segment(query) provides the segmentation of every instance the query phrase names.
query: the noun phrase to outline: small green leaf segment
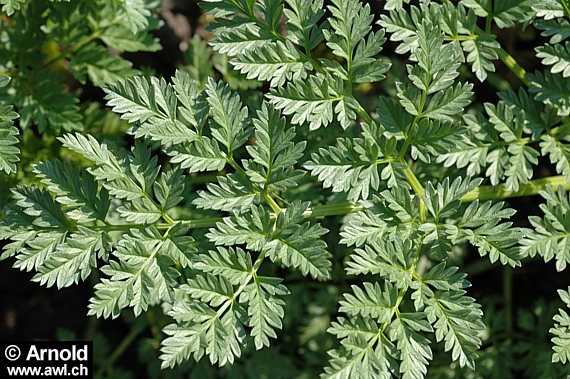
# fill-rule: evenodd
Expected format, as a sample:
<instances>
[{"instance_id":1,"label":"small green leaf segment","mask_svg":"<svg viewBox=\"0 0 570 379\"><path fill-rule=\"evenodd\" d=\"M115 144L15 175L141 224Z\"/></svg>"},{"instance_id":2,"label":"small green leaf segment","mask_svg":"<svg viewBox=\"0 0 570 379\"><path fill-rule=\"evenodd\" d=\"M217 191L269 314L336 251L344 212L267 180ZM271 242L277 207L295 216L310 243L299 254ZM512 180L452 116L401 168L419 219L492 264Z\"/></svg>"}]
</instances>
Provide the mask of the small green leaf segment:
<instances>
[{"instance_id":1,"label":"small green leaf segment","mask_svg":"<svg viewBox=\"0 0 570 379\"><path fill-rule=\"evenodd\" d=\"M467 276L449 260L455 246L467 243L482 256L505 265L505 304L509 304L510 272L529 256L555 260L560 272L570 263L570 197L570 149L568 48L560 42L536 50L549 72L529 74L500 46L492 29L512 27L520 20L565 18L566 2L487 1L429 2L408 6L408 1L388 1L376 32L370 6L356 0L334 0L326 7L331 16L325 21L321 0L214 0L201 3L214 16L212 49L227 56L231 65L250 79L268 82L268 93L254 105L247 106L229 84L209 78L196 82L187 71L177 71L171 81L134 75L105 87L107 105L131 125L129 132L136 141L130 150L74 132L59 138L64 147L89 162L85 171L62 161L39 162L34 169L40 185L17 187L0 230L0 237L10 240L1 258L15 257L15 268L37 272L33 280L48 286L65 287L86 279L97 268L103 275L89 304L89 315L114 318L130 307L136 316L159 304L174 321L165 328L160 354L163 369L206 356L212 365L232 364L250 347L256 350L268 347L283 327L287 283L266 266L277 266L320 281L331 280L334 262L323 237L328 232L319 219L343 215L340 242L348 247L343 269L350 275L366 277L361 284L352 286L339 302L339 316L327 330L341 342L331 352L321 378L424 378L433 357L432 340L438 341L460 367L474 369L484 327L481 307L467 292ZM466 63L480 82L493 74L498 59L529 89L501 91L500 101L469 112L473 85L459 80L460 68ZM393 88L393 96L380 96L373 110L356 96L358 85L383 81L391 65L379 55L387 38L397 44L396 53L406 54L409 63ZM514 210L499 200L540 194L546 201L539 207L545 216L529 218L532 229L513 226ZM15 161L13 115L8 108L0 116L0 140L11 148L0 153L0 169L11 172ZM554 361L568 361L568 315L561 309L553 327ZM301 186L327 189L336 202L316 205L295 195ZM145 29L145 12L133 10L139 0L121 1L131 30ZM554 164L557 176L534 178L534 168L542 155ZM323 128L349 134L313 150L308 142L325 139ZM201 190L188 191L193 175L214 173ZM205 244L192 238L193 229L206 229ZM560 291L561 299L568 305L568 292ZM101 53L84 50L86 58ZM20 2L10 2L10 9L17 10ZM164 153L160 163L154 148Z\"/></svg>"}]
</instances>

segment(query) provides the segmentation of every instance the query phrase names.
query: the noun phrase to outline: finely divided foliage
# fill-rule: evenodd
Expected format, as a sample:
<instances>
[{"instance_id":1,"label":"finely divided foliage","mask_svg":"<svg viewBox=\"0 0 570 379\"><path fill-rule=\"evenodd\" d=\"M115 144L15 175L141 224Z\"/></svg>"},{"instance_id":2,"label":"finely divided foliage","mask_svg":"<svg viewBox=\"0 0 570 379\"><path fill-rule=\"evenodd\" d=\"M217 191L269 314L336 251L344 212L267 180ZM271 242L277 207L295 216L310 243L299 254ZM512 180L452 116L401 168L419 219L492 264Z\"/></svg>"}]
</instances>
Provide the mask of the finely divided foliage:
<instances>
[{"instance_id":1,"label":"finely divided foliage","mask_svg":"<svg viewBox=\"0 0 570 379\"><path fill-rule=\"evenodd\" d=\"M343 262L347 275L364 277L339 299L339 315L327 330L339 340L321 378L424 378L436 351L443 349L462 368L475 368L484 329L482 308L467 292L470 283L452 258L454 248L465 243L492 261L516 268L524 257L541 256L562 271L570 262L570 197L562 188L542 191L544 217L530 216L531 229L513 226L514 209L492 199L533 192L534 167L541 156L549 158L565 183L570 181L570 97L570 63L567 0L424 2L410 6L406 0L387 0L382 18L375 20L368 5L356 0L332 0L325 10L320 0L209 0L201 5L215 17L211 46L250 79L268 83L266 98L248 107L228 84L209 78L200 83L181 70L170 80L137 76L115 82L116 74L98 74L98 85L114 82L105 88L107 105L131 125L129 132L137 141L128 149L75 132L59 138L64 147L90 162L82 172L71 163L57 160L37 163L34 169L40 184L15 188L0 236L10 240L1 258L15 257L15 268L37 272L33 280L47 286L65 287L86 279L95 268L103 274L89 305L89 315L117 318L126 307L138 315L159 304L172 319L161 347L162 368L207 356L212 365L232 364L249 348L267 348L283 326L288 289L275 266L296 271L315 280L331 280L334 262L322 237L329 232L317 217L347 213L340 234L347 256ZM473 86L458 75L465 64L481 82L493 74L497 58L510 62L491 28L509 28L522 21L533 22L551 41L535 50L548 71L528 75L514 67L529 89L500 92L500 102L470 110ZM408 62L391 95L380 95L373 109L356 96L358 85L382 81L392 65L379 55L388 37ZM0 104L0 170L12 172L17 159L15 113ZM569 315L561 309L552 328L555 362L570 360ZM297 200L298 184L309 177L342 202L325 206ZM145 30L147 12L139 0L121 1L130 31ZM215 172L215 179L196 192L187 212L179 212L191 177L197 172ZM324 128L334 134L355 133L314 149L303 140L302 133ZM203 227L211 248L200 248L190 233ZM1 1L11 13L25 1ZM484 180L494 186L505 195L490 196ZM78 66L81 78L99 68ZM559 291L563 302L570 307L570 293ZM433 175L435 164L445 176ZM488 21L483 31L480 17Z\"/></svg>"},{"instance_id":2,"label":"finely divided foliage","mask_svg":"<svg viewBox=\"0 0 570 379\"><path fill-rule=\"evenodd\" d=\"M13 111L13 107L2 102L0 102L0 171L3 171L9 174L16 171L16 164L19 160L19 149L15 146L18 142L18 129L14 125L14 120L18 118L18 114ZM0 77L0 87L6 86L11 79L4 77Z\"/></svg>"}]
</instances>

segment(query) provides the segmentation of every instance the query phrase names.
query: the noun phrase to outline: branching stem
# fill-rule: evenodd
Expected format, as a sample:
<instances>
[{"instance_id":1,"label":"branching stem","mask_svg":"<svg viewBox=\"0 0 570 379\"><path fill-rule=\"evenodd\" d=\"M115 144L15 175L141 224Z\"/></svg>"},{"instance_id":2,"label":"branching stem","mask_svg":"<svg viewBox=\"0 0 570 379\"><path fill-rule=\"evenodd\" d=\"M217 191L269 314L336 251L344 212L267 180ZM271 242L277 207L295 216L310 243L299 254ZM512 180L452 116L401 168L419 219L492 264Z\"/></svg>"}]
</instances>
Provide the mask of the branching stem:
<instances>
[{"instance_id":1,"label":"branching stem","mask_svg":"<svg viewBox=\"0 0 570 379\"><path fill-rule=\"evenodd\" d=\"M526 77L526 72L508 52L502 48L496 50L497 53L502 62L529 88L531 84Z\"/></svg>"}]
</instances>

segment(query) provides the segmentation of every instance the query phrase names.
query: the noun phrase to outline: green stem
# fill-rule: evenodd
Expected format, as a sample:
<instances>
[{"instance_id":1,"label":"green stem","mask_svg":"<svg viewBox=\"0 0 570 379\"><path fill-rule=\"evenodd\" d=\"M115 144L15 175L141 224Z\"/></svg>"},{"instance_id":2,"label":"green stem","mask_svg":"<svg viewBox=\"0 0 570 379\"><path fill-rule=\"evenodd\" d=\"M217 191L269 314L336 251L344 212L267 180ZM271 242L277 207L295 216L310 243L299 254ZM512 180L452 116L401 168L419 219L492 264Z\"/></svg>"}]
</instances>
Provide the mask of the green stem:
<instances>
[{"instance_id":1,"label":"green stem","mask_svg":"<svg viewBox=\"0 0 570 379\"><path fill-rule=\"evenodd\" d=\"M370 124L373 124L373 120L372 118L364 108L360 107L357 109L357 113L366 123Z\"/></svg>"},{"instance_id":2,"label":"green stem","mask_svg":"<svg viewBox=\"0 0 570 379\"><path fill-rule=\"evenodd\" d=\"M490 14L488 14L486 18L485 31L486 34L490 34L491 33L492 25L492 15Z\"/></svg>"},{"instance_id":3,"label":"green stem","mask_svg":"<svg viewBox=\"0 0 570 379\"><path fill-rule=\"evenodd\" d=\"M171 225L175 224L175 221L165 212L163 212L162 216L165 221L169 224Z\"/></svg>"},{"instance_id":4,"label":"green stem","mask_svg":"<svg viewBox=\"0 0 570 379\"><path fill-rule=\"evenodd\" d=\"M470 202L478 199L481 200L498 200L517 197L532 196L547 188L554 188L563 187L568 190L570 190L570 184L565 176L559 175L561 176L554 176L533 180L525 184L520 184L518 191L508 190L505 184L500 184L496 186L481 186L464 195L461 199L462 202Z\"/></svg>"},{"instance_id":5,"label":"green stem","mask_svg":"<svg viewBox=\"0 0 570 379\"><path fill-rule=\"evenodd\" d=\"M112 353L110 357L105 366L101 367L98 371L96 375L98 377L102 376L102 374L112 368L113 364L122 356L132 343L145 329L144 327L140 326L138 327L134 327L131 331L119 344Z\"/></svg>"},{"instance_id":6,"label":"green stem","mask_svg":"<svg viewBox=\"0 0 570 379\"><path fill-rule=\"evenodd\" d=\"M267 192L263 192L262 196L269 206L270 206L273 211L273 212L277 214L281 212L282 209L279 206L275 201Z\"/></svg>"},{"instance_id":7,"label":"green stem","mask_svg":"<svg viewBox=\"0 0 570 379\"><path fill-rule=\"evenodd\" d=\"M484 185L472 190L461 198L461 202L471 202L477 200L499 200L518 197L532 196L547 188L554 188L562 187L570 191L570 184L565 176L560 175L533 180L525 184L520 184L517 191L511 190L507 190L505 184L500 184L496 186ZM304 217L308 219L349 214L365 210L364 206L357 202L341 202L332 204L316 205L308 209L304 213ZM163 230L171 228L175 224L179 223L187 226L192 229L208 228L215 227L217 223L223 221L223 217L212 217L210 218L184 220L172 220L172 223L160 223L154 225L159 229ZM406 165L404 172L409 183L414 191L420 198L424 196L425 190L409 166ZM102 226L91 226L96 230L104 230L109 232L116 231L127 231L133 228L138 229L145 227L145 225L137 224L111 224ZM427 210L424 203L420 201L420 213L421 221L425 221L427 214ZM265 200L269 203L273 202L272 210L276 213L283 211L269 195Z\"/></svg>"},{"instance_id":8,"label":"green stem","mask_svg":"<svg viewBox=\"0 0 570 379\"><path fill-rule=\"evenodd\" d=\"M415 194L419 196L421 200L419 204L420 221L423 222L427 219L427 208L423 199L425 192L425 190L409 166L406 164L404 171L408 182L411 186L415 193Z\"/></svg>"},{"instance_id":9,"label":"green stem","mask_svg":"<svg viewBox=\"0 0 570 379\"><path fill-rule=\"evenodd\" d=\"M342 203L319 205L310 208L305 211L304 216L306 218L315 218L331 216L339 215L343 215L356 212L361 211L365 209L361 204L354 202L342 202Z\"/></svg>"},{"instance_id":10,"label":"green stem","mask_svg":"<svg viewBox=\"0 0 570 379\"><path fill-rule=\"evenodd\" d=\"M265 252L262 251L255 261L253 265L252 270L235 292L232 295L231 299L229 299L218 309L217 314L220 316L225 312L227 308L235 302L251 281L251 280L255 278L258 270L263 262L265 258Z\"/></svg>"},{"instance_id":11,"label":"green stem","mask_svg":"<svg viewBox=\"0 0 570 379\"><path fill-rule=\"evenodd\" d=\"M214 227L219 222L223 221L223 217L213 217L211 218L207 218L191 220L184 220L174 221L185 225L192 229L207 228ZM166 229L172 226L168 224L159 224L158 227L160 229Z\"/></svg>"},{"instance_id":12,"label":"green stem","mask_svg":"<svg viewBox=\"0 0 570 379\"><path fill-rule=\"evenodd\" d=\"M566 0L561 0L561 2L565 11L567 17L570 18L570 1Z\"/></svg>"},{"instance_id":13,"label":"green stem","mask_svg":"<svg viewBox=\"0 0 570 379\"><path fill-rule=\"evenodd\" d=\"M248 178L247 174L243 168L233 159L234 158L230 156L226 158L229 165L240 175L244 178Z\"/></svg>"},{"instance_id":14,"label":"green stem","mask_svg":"<svg viewBox=\"0 0 570 379\"><path fill-rule=\"evenodd\" d=\"M502 62L528 87L532 86L526 77L526 72L517 62L511 55L502 48L495 50Z\"/></svg>"},{"instance_id":15,"label":"green stem","mask_svg":"<svg viewBox=\"0 0 570 379\"><path fill-rule=\"evenodd\" d=\"M40 69L48 67L55 63L64 58L69 54L75 54L86 45L91 42L97 39L101 36L101 31L96 31L91 34L82 38L77 44L75 44L73 48L64 50L58 55L52 59L45 63L40 66Z\"/></svg>"}]
</instances>

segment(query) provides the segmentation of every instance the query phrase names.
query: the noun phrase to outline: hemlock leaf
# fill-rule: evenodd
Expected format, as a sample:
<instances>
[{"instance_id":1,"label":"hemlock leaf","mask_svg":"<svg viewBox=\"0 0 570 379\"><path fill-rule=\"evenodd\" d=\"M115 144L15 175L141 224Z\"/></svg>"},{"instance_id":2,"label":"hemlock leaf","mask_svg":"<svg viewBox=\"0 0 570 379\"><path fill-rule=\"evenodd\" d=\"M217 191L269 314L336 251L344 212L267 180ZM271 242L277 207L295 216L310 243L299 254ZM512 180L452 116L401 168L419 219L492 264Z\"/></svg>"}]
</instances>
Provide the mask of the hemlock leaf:
<instances>
[{"instance_id":1,"label":"hemlock leaf","mask_svg":"<svg viewBox=\"0 0 570 379\"><path fill-rule=\"evenodd\" d=\"M85 223L93 221L97 219L104 221L110 206L107 191L103 189L99 190L97 185L92 175L87 172L81 172L76 167L58 160L53 161L41 162L34 167L34 172L51 193L55 195L55 200L66 207L65 212L68 217L80 223Z\"/></svg>"},{"instance_id":2,"label":"hemlock leaf","mask_svg":"<svg viewBox=\"0 0 570 379\"><path fill-rule=\"evenodd\" d=\"M338 138L335 146L331 146L327 149L320 148L318 152L311 154L311 160L306 163L304 167L320 180L325 188L332 187L333 192L347 192L350 200L368 199L371 192L379 190L381 180L388 180L388 185L395 188L401 184L401 178L392 174L388 169L392 165L399 167L398 162L390 162L390 158L395 152L397 139L386 136L382 127L375 124L371 125L364 124L363 128L364 138Z\"/></svg>"},{"instance_id":3,"label":"hemlock leaf","mask_svg":"<svg viewBox=\"0 0 570 379\"><path fill-rule=\"evenodd\" d=\"M500 46L494 35L483 34L474 39L469 39L462 42L462 48L467 53L466 60L467 62L472 64L472 69L479 81L483 82L487 77L489 72L495 72L495 67L493 63L498 57L496 51Z\"/></svg>"},{"instance_id":4,"label":"hemlock leaf","mask_svg":"<svg viewBox=\"0 0 570 379\"><path fill-rule=\"evenodd\" d=\"M38 273L34 276L33 280L38 282L43 285L50 287L56 284L58 289L72 285L86 279L91 272L92 267L97 267L96 261L98 257L102 257L106 256L109 242L109 237L104 233L93 232L86 228L80 226L79 233L71 235L63 244L59 244L56 248L38 269Z\"/></svg>"},{"instance_id":5,"label":"hemlock leaf","mask_svg":"<svg viewBox=\"0 0 570 379\"><path fill-rule=\"evenodd\" d=\"M347 263L346 272L351 275L378 275L386 278L398 288L405 289L411 284L412 280L410 269L413 265L414 257L417 251L412 248L411 240L405 240L401 243L399 240L391 241L385 240L365 245L364 249L357 249L351 254L349 263Z\"/></svg>"},{"instance_id":6,"label":"hemlock leaf","mask_svg":"<svg viewBox=\"0 0 570 379\"><path fill-rule=\"evenodd\" d=\"M481 345L481 341L477 334L485 328L481 320L482 313L480 307L473 298L466 296L463 291L448 291L432 297L428 297L425 310L428 320L432 325L435 330L435 334L437 342L445 340L445 351L451 351L452 359L459 362L460 366L474 368L475 360L477 357L477 351Z\"/></svg>"},{"instance_id":7,"label":"hemlock leaf","mask_svg":"<svg viewBox=\"0 0 570 379\"><path fill-rule=\"evenodd\" d=\"M568 369L544 361L548 346L538 348L524 338L502 340L501 308L483 297L491 337L484 330L481 307L467 294L467 275L451 263L469 260L467 242L492 262L518 267L522 259L539 255L562 272L570 262L570 199L565 181L570 174L570 134L566 118L570 113L570 4L568 0L499 0L430 1L386 0L378 6L354 0L208 0L201 3L212 37L201 39L196 32L183 56L185 66L167 80L140 73L120 53L158 50L158 41L149 33L161 26L157 1L132 0L80 2L0 0L3 12L1 69L15 78L0 77L1 100L15 107L0 102L0 171L15 173L18 160L17 136L21 128L25 150L36 148L35 136L49 142L63 131L114 132L127 123L135 142L126 147L78 133L58 137L67 152L58 158L57 147L39 153L57 155L33 165L33 179L24 168L14 180L32 183L11 189L11 203L1 209L0 239L6 239L1 259L14 257L14 268L36 272L33 281L60 289L85 280L95 267L104 274L89 305L89 315L116 318L127 307L137 316L154 306L173 319L160 346L162 369L207 356L212 365L232 365L244 354L248 363L228 372L235 376L302 376L314 368L299 369L277 349L249 357L251 351L269 347L282 329L299 331L301 345L315 351L333 346L323 335L335 299L339 299L338 316L327 330L338 339L321 378L416 378L455 374L474 367L479 350L483 360L475 375L510 375L516 354L526 359L516 370L533 377L554 377ZM507 35L520 26L533 25L548 42L535 49L543 68L527 75L507 52L496 32ZM544 186L542 216L529 216L529 228L514 227L515 212L497 199L535 193ZM506 327L545 340L547 327L543 316L555 308L541 302ZM554 318L552 362L570 361L568 311L562 308ZM84 102L90 95L66 80L70 74L82 85L88 81L104 89L106 103L115 115ZM547 157L560 176L532 181L541 157ZM432 361L431 335L456 363L448 367ZM334 282L317 286L310 294L295 282L300 275ZM480 90L488 84L499 89L497 103L482 103ZM389 56L395 67L381 54L387 33L401 59ZM459 79L459 74L486 82L478 87ZM558 292L564 304L570 307L570 290ZM285 303L289 279L296 298ZM526 84L515 91L507 89L517 78ZM343 247L327 250L339 235ZM379 8L387 11L373 27ZM504 68L515 74L507 84Z\"/></svg>"},{"instance_id":8,"label":"hemlock leaf","mask_svg":"<svg viewBox=\"0 0 570 379\"><path fill-rule=\"evenodd\" d=\"M291 9L284 8L283 12L287 19L287 28L289 32L289 39L294 43L300 45L307 46L313 50L324 38L322 31L317 25L325 12L322 0L313 1L309 0L286 0L286 5Z\"/></svg>"},{"instance_id":9,"label":"hemlock leaf","mask_svg":"<svg viewBox=\"0 0 570 379\"><path fill-rule=\"evenodd\" d=\"M570 208L570 201L567 194L561 188L556 191L550 189L539 194L546 199L546 203L539 206L544 214L543 218L536 216L529 216L529 221L534 230L525 230L525 237L522 241L522 253L526 256L534 257L538 254L547 262L555 258L556 262L556 267L558 271L563 271L570 262L570 214L567 213Z\"/></svg>"},{"instance_id":10,"label":"hemlock leaf","mask_svg":"<svg viewBox=\"0 0 570 379\"><path fill-rule=\"evenodd\" d=\"M285 286L278 283L281 281L274 278L256 276L254 283L247 285L241 296L248 302L248 314L250 318L249 325L252 328L251 335L254 339L255 346L257 350L270 345L269 338L277 338L276 329L282 329L282 321L284 314L284 308L285 302L277 296L289 295L289 292Z\"/></svg>"},{"instance_id":11,"label":"hemlock leaf","mask_svg":"<svg viewBox=\"0 0 570 379\"><path fill-rule=\"evenodd\" d=\"M326 250L326 243L319 238L329 231L319 225L308 222L302 222L304 212L308 209L308 204L296 202L290 205L287 210L278 214L276 219L272 220L269 213L261 206L252 208L252 214L242 216L238 214L217 224L217 228L210 230L208 237L218 245L230 245L247 243L247 248L264 253L272 260L300 270L303 275L310 275L317 279L328 279L330 275L329 271L331 266L330 255Z\"/></svg>"},{"instance_id":12,"label":"hemlock leaf","mask_svg":"<svg viewBox=\"0 0 570 379\"><path fill-rule=\"evenodd\" d=\"M187 169L189 173L208 171L220 171L226 166L227 162L226 156L221 150L216 140L205 137L200 138L191 142L174 146L165 151L171 158L171 163L179 164L180 168Z\"/></svg>"},{"instance_id":13,"label":"hemlock leaf","mask_svg":"<svg viewBox=\"0 0 570 379\"><path fill-rule=\"evenodd\" d=\"M552 363L560 362L564 364L568 361L570 361L570 335L569 331L570 325L570 317L567 312L567 308L570 308L570 288L567 290L558 290L558 293L563 302L566 306L566 309L559 309L559 313L554 316L555 325L548 331L555 336L551 339L554 345L553 349Z\"/></svg>"},{"instance_id":14,"label":"hemlock leaf","mask_svg":"<svg viewBox=\"0 0 570 379\"><path fill-rule=\"evenodd\" d=\"M211 182L207 186L207 191L198 191L199 197L194 200L193 204L202 209L210 209L228 211L238 210L242 212L248 209L253 205L259 202L260 195L253 190L250 183L245 182L245 180L234 174L227 174L229 175L217 177L217 184Z\"/></svg>"},{"instance_id":15,"label":"hemlock leaf","mask_svg":"<svg viewBox=\"0 0 570 379\"><path fill-rule=\"evenodd\" d=\"M537 58L542 58L542 64L552 66L550 70L552 74L562 73L562 77L566 77L570 76L570 43L567 42L563 47L561 44L551 45L547 45L536 48L537 54Z\"/></svg>"},{"instance_id":16,"label":"hemlock leaf","mask_svg":"<svg viewBox=\"0 0 570 379\"><path fill-rule=\"evenodd\" d=\"M208 96L208 102L210 105L210 113L214 121L211 125L212 131L212 136L226 147L229 155L235 150L245 143L249 135L248 120L248 112L246 107L241 107L241 101L238 94L233 92L228 86L220 83L215 83L210 77L205 89Z\"/></svg>"},{"instance_id":17,"label":"hemlock leaf","mask_svg":"<svg viewBox=\"0 0 570 379\"><path fill-rule=\"evenodd\" d=\"M136 33L141 30L145 29L148 25L148 19L146 19L150 16L150 12L145 6L145 2L142 0L123 0L119 3L122 7L123 12L128 25L133 33Z\"/></svg>"},{"instance_id":18,"label":"hemlock leaf","mask_svg":"<svg viewBox=\"0 0 570 379\"><path fill-rule=\"evenodd\" d=\"M434 331L433 329L425 319L425 314L419 313L408 314L402 313L391 323L391 328L390 339L396 342L396 346L400 353L400 372L403 378L424 378L427 372L429 361L433 358L433 354L429 346L430 341L418 332Z\"/></svg>"},{"instance_id":19,"label":"hemlock leaf","mask_svg":"<svg viewBox=\"0 0 570 379\"><path fill-rule=\"evenodd\" d=\"M255 145L246 147L255 164L248 164L246 172L252 181L262 186L265 190L270 189L280 191L296 186L298 178L303 175L301 171L293 169L302 155L307 142L294 143L295 128L287 127L285 120L270 104L263 103L262 107L253 121L256 141Z\"/></svg>"},{"instance_id":20,"label":"hemlock leaf","mask_svg":"<svg viewBox=\"0 0 570 379\"><path fill-rule=\"evenodd\" d=\"M0 4L2 4L2 12L4 12L9 16L11 16L15 11L19 11L21 7L26 1L27 0L0 0Z\"/></svg>"},{"instance_id":21,"label":"hemlock leaf","mask_svg":"<svg viewBox=\"0 0 570 379\"><path fill-rule=\"evenodd\" d=\"M339 121L346 130L355 120L356 116L354 106L348 99L348 114L344 104L345 99L338 87L338 83L333 84L331 80L323 76L319 75L317 76L309 76L306 80L288 83L286 86L276 89L272 89L267 96L272 105L276 108L280 110L286 115L292 115L291 122L299 125L308 123L311 130L319 129L322 126L327 127L333 120L333 116L336 112Z\"/></svg>"},{"instance_id":22,"label":"hemlock leaf","mask_svg":"<svg viewBox=\"0 0 570 379\"><path fill-rule=\"evenodd\" d=\"M536 72L528 77L532 85L529 90L529 92L533 93L536 100L555 107L559 116L566 116L570 115L570 79L564 77L559 74L553 74L549 72Z\"/></svg>"},{"instance_id":23,"label":"hemlock leaf","mask_svg":"<svg viewBox=\"0 0 570 379\"><path fill-rule=\"evenodd\" d=\"M139 73L139 71L132 68L132 63L117 56L112 55L103 47L96 45L88 45L88 47L82 49L74 56L70 63L74 76L84 85L87 77L96 86L103 87Z\"/></svg>"},{"instance_id":24,"label":"hemlock leaf","mask_svg":"<svg viewBox=\"0 0 570 379\"><path fill-rule=\"evenodd\" d=\"M261 81L270 81L270 87L280 87L287 81L297 81L305 79L312 68L311 64L303 57L299 53L290 42L284 42L278 41L274 43L263 45L255 49L240 55L230 61L235 69L246 75L248 79L255 79Z\"/></svg>"},{"instance_id":25,"label":"hemlock leaf","mask_svg":"<svg viewBox=\"0 0 570 379\"><path fill-rule=\"evenodd\" d=\"M124 307L133 307L134 313L138 315L148 309L149 305L153 305L161 301L172 301L174 295L173 291L176 286L176 278L179 274L174 268L174 260L166 255L160 254L161 243L153 243L145 246L144 242L127 240L117 245L109 264L100 269L107 277L95 286L95 295L90 301L88 314L93 315L116 318Z\"/></svg>"},{"instance_id":26,"label":"hemlock leaf","mask_svg":"<svg viewBox=\"0 0 570 379\"><path fill-rule=\"evenodd\" d=\"M18 129L14 126L14 120L18 118L18 114L13 111L13 107L0 102L0 171L3 171L8 174L16 172L16 163L19 162L19 155L20 151L16 146L19 142L17 137L19 133ZM1 88L7 85L10 79L5 77L0 77L0 88ZM5 10L6 5L4 5L3 10L4 12Z\"/></svg>"}]
</instances>

